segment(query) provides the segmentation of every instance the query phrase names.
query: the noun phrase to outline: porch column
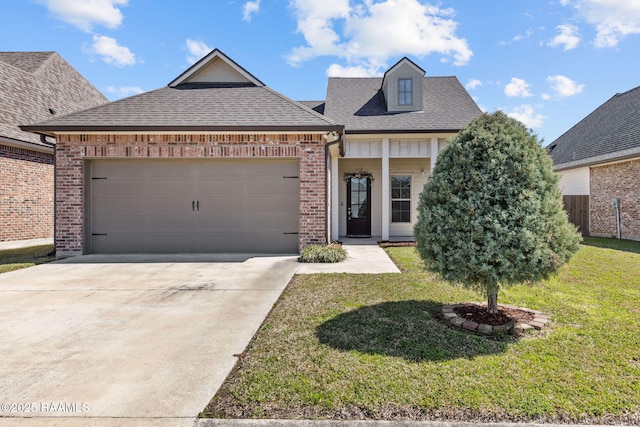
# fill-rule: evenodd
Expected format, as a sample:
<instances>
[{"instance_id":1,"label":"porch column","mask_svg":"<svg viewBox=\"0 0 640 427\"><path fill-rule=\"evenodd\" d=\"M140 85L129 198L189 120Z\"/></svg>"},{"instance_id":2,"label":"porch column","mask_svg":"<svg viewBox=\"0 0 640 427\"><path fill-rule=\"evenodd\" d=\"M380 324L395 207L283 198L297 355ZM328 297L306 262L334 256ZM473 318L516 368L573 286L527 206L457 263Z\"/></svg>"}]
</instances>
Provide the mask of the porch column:
<instances>
[{"instance_id":1,"label":"porch column","mask_svg":"<svg viewBox=\"0 0 640 427\"><path fill-rule=\"evenodd\" d=\"M430 159L430 169L432 175L438 156L439 147L438 142L438 138L431 138Z\"/></svg>"},{"instance_id":2,"label":"porch column","mask_svg":"<svg viewBox=\"0 0 640 427\"><path fill-rule=\"evenodd\" d=\"M339 187L340 183L338 167L338 156L331 156L331 214L330 219L331 223L330 227L331 233L330 242L334 240L339 240L339 212L340 208L339 203Z\"/></svg>"},{"instance_id":3,"label":"porch column","mask_svg":"<svg viewBox=\"0 0 640 427\"><path fill-rule=\"evenodd\" d=\"M381 240L389 240L390 210L390 187L389 164L389 138L382 138L382 170L381 174L382 184L382 216L381 214L382 222L382 233Z\"/></svg>"}]
</instances>

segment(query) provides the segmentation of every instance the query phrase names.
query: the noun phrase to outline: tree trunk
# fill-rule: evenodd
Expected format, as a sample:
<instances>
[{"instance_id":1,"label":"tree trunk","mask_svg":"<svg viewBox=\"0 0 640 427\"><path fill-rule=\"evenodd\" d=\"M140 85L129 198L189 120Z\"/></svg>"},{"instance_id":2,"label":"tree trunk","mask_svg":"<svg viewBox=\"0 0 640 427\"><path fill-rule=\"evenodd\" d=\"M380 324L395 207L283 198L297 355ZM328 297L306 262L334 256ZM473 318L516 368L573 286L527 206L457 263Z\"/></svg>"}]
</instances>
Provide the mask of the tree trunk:
<instances>
[{"instance_id":1,"label":"tree trunk","mask_svg":"<svg viewBox=\"0 0 640 427\"><path fill-rule=\"evenodd\" d=\"M487 312L491 314L497 314L498 312L498 288L497 286L495 287L491 287L487 289L487 295L488 299Z\"/></svg>"}]
</instances>

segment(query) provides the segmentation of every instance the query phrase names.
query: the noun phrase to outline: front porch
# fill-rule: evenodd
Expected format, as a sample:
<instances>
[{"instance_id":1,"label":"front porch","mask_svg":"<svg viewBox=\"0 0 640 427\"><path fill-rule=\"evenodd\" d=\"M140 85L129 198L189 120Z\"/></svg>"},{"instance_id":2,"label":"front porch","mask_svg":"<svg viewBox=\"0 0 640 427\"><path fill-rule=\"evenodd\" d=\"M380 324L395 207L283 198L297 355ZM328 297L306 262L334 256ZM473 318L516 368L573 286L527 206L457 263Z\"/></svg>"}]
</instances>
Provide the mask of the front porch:
<instances>
[{"instance_id":1,"label":"front porch","mask_svg":"<svg viewBox=\"0 0 640 427\"><path fill-rule=\"evenodd\" d=\"M443 134L438 137L402 136L386 138L358 136L346 136L343 157L332 151L330 170L330 193L331 241L347 241L351 244L375 244L379 241L402 241L413 240L413 228L417 220L417 207L420 195L435 165L438 154L446 145L449 135Z\"/></svg>"}]
</instances>

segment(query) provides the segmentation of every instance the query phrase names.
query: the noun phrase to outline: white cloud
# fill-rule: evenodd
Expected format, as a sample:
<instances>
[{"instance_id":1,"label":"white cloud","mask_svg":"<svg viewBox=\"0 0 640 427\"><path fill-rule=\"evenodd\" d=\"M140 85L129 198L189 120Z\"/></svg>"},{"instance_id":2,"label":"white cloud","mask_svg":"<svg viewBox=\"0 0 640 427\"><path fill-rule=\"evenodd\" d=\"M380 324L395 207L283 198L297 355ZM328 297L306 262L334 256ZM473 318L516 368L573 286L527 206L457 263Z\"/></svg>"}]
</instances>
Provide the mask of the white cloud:
<instances>
[{"instance_id":1,"label":"white cloud","mask_svg":"<svg viewBox=\"0 0 640 427\"><path fill-rule=\"evenodd\" d=\"M530 38L534 33L535 32L531 29L529 29L523 34L519 34L513 37L512 41L518 41L523 39Z\"/></svg>"},{"instance_id":2,"label":"white cloud","mask_svg":"<svg viewBox=\"0 0 640 427\"><path fill-rule=\"evenodd\" d=\"M113 29L119 27L123 19L123 15L118 6L126 6L129 0L43 0L49 11L53 16L78 28L89 33L94 26L98 25Z\"/></svg>"},{"instance_id":3,"label":"white cloud","mask_svg":"<svg viewBox=\"0 0 640 427\"><path fill-rule=\"evenodd\" d=\"M562 4L568 6L570 5L576 8L580 17L590 24L595 26L597 32L596 37L593 43L595 47L601 48L617 46L627 35L636 34L640 34L640 2L636 0L565 0Z\"/></svg>"},{"instance_id":4,"label":"white cloud","mask_svg":"<svg viewBox=\"0 0 640 427\"><path fill-rule=\"evenodd\" d=\"M125 46L118 45L117 39L105 36L95 35L93 37L93 43L89 49L85 49L86 53L95 54L102 56L102 60L107 63L122 67L122 66L133 65L137 62L134 54Z\"/></svg>"},{"instance_id":5,"label":"white cloud","mask_svg":"<svg viewBox=\"0 0 640 427\"><path fill-rule=\"evenodd\" d=\"M532 96L529 90L529 84L525 80L518 78L511 78L511 82L506 85L504 91L505 94L510 97L528 97Z\"/></svg>"},{"instance_id":6,"label":"white cloud","mask_svg":"<svg viewBox=\"0 0 640 427\"><path fill-rule=\"evenodd\" d=\"M304 36L307 44L293 49L288 56L289 64L296 65L319 56L331 55L345 59L348 65L345 69L360 67L367 70L375 69L377 73L382 71L389 59L403 55L425 56L433 53L437 53L451 58L456 65L463 65L469 62L473 54L466 40L456 35L458 23L452 19L454 10L422 3L418 0L386 0L375 2L371 0L358 1L340 0L290 0L296 16L298 32Z\"/></svg>"},{"instance_id":7,"label":"white cloud","mask_svg":"<svg viewBox=\"0 0 640 427\"><path fill-rule=\"evenodd\" d=\"M326 72L328 77L374 77L379 75L378 70L374 68L370 68L368 69L362 66L349 66L345 67L338 64L333 64L329 66Z\"/></svg>"},{"instance_id":8,"label":"white cloud","mask_svg":"<svg viewBox=\"0 0 640 427\"><path fill-rule=\"evenodd\" d=\"M465 86L465 88L469 90L473 90L483 85L483 84L480 80L476 79L470 79Z\"/></svg>"},{"instance_id":9,"label":"white cloud","mask_svg":"<svg viewBox=\"0 0 640 427\"><path fill-rule=\"evenodd\" d=\"M552 41L548 43L549 46L554 47L563 46L563 50L566 51L573 49L577 47L581 39L579 34L579 30L577 26L569 24L559 25L555 28L560 32Z\"/></svg>"},{"instance_id":10,"label":"white cloud","mask_svg":"<svg viewBox=\"0 0 640 427\"><path fill-rule=\"evenodd\" d=\"M555 75L547 77L547 82L550 84L551 88L556 94L557 96L564 97L569 97L581 93L585 86L584 84L579 84L571 79L565 76L561 75Z\"/></svg>"},{"instance_id":11,"label":"white cloud","mask_svg":"<svg viewBox=\"0 0 640 427\"><path fill-rule=\"evenodd\" d=\"M544 94L541 94L541 98L544 100L549 100L551 99L551 95L546 93L542 93Z\"/></svg>"},{"instance_id":12,"label":"white cloud","mask_svg":"<svg viewBox=\"0 0 640 427\"><path fill-rule=\"evenodd\" d=\"M524 124L529 128L538 128L542 126L543 122L546 117L538 113L536 113L534 108L532 105L524 104L509 111L505 111L507 115L516 119L520 121Z\"/></svg>"},{"instance_id":13,"label":"white cloud","mask_svg":"<svg viewBox=\"0 0 640 427\"><path fill-rule=\"evenodd\" d=\"M247 21L251 21L252 15L258 12L259 13L261 0L256 0L254 1L248 1L244 4L243 9L243 20Z\"/></svg>"},{"instance_id":14,"label":"white cloud","mask_svg":"<svg viewBox=\"0 0 640 427\"><path fill-rule=\"evenodd\" d=\"M186 45L188 53L187 57L187 61L192 64L196 62L214 50L201 41L197 41L190 39L186 39Z\"/></svg>"},{"instance_id":15,"label":"white cloud","mask_svg":"<svg viewBox=\"0 0 640 427\"><path fill-rule=\"evenodd\" d=\"M145 92L140 87L136 86L123 86L119 87L109 86L106 89L107 92L115 95L116 97L121 98L139 94Z\"/></svg>"}]
</instances>

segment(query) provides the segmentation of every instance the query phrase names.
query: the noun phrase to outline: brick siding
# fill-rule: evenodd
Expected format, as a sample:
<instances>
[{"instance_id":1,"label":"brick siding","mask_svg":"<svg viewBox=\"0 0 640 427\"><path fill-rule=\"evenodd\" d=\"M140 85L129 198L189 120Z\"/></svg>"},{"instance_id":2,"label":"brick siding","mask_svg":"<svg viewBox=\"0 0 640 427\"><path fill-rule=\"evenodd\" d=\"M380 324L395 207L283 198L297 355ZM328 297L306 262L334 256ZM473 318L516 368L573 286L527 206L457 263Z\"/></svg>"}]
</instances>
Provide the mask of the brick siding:
<instances>
[{"instance_id":1,"label":"brick siding","mask_svg":"<svg viewBox=\"0 0 640 427\"><path fill-rule=\"evenodd\" d=\"M300 162L299 182L300 190L299 250L310 244L326 244L326 198L324 152L324 144L321 133L306 134L227 134L205 135L124 135L59 135L57 142L57 221L56 244L59 257L83 254L84 185L83 180L83 164L85 159L128 158L278 158L298 158Z\"/></svg>"},{"instance_id":2,"label":"brick siding","mask_svg":"<svg viewBox=\"0 0 640 427\"><path fill-rule=\"evenodd\" d=\"M590 179L590 231L591 235L616 236L617 232L616 225L616 211L612 204L612 198L620 198L621 232L622 238L640 240L640 159L625 162L591 168Z\"/></svg>"},{"instance_id":3,"label":"brick siding","mask_svg":"<svg viewBox=\"0 0 640 427\"><path fill-rule=\"evenodd\" d=\"M53 200L54 176L53 155L10 146L0 145L0 210L0 241L7 241L42 238L49 238L53 236Z\"/></svg>"}]
</instances>

